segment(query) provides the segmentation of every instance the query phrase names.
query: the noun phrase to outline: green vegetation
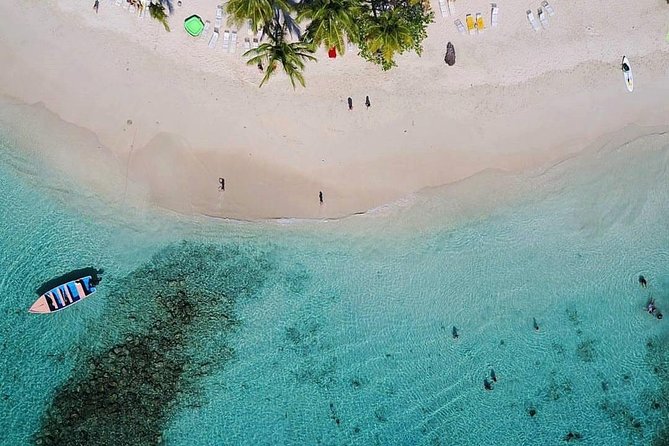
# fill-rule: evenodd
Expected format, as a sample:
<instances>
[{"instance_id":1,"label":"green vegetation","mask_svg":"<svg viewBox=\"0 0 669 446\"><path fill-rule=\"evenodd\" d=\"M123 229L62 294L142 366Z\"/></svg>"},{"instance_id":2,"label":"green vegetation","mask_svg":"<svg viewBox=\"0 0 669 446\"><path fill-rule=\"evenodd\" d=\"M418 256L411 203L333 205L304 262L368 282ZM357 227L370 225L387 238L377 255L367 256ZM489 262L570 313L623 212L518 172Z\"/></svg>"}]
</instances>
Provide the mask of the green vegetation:
<instances>
[{"instance_id":1,"label":"green vegetation","mask_svg":"<svg viewBox=\"0 0 669 446\"><path fill-rule=\"evenodd\" d=\"M304 0L298 3L287 0L230 0L226 6L230 24L240 26L248 21L254 32L261 31L263 38L268 40L258 47L245 52L249 64L258 64L266 69L261 86L273 75L280 64L295 89L296 83L304 86L303 69L307 60L315 61L314 53L318 47L335 48L341 55L345 52L347 40L355 44L360 48L359 56L380 66L385 71L396 65L395 56L411 50L420 55L422 51L421 43L427 35L426 26L432 22L434 15L426 5L417 0ZM297 22L306 24L305 33L300 32Z\"/></svg>"},{"instance_id":2,"label":"green vegetation","mask_svg":"<svg viewBox=\"0 0 669 446\"><path fill-rule=\"evenodd\" d=\"M170 30L167 18L168 14L167 15L166 9L171 11L171 3L167 0L159 0L157 1L153 1L148 5L150 16L157 20L164 26L165 30L169 32Z\"/></svg>"}]
</instances>

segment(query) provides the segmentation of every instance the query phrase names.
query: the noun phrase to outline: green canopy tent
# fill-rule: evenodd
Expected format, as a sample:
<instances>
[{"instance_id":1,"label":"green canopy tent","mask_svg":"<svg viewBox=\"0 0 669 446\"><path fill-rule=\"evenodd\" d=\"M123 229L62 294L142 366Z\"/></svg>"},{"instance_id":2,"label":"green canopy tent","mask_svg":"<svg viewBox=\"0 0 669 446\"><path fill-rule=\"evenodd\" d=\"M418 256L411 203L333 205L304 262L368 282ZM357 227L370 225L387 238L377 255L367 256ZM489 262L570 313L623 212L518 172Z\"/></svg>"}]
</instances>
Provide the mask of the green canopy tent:
<instances>
[{"instance_id":1,"label":"green canopy tent","mask_svg":"<svg viewBox=\"0 0 669 446\"><path fill-rule=\"evenodd\" d=\"M200 17L196 15L189 16L184 22L184 27L187 32L192 36L196 37L200 35L203 31L204 27L204 23Z\"/></svg>"}]
</instances>

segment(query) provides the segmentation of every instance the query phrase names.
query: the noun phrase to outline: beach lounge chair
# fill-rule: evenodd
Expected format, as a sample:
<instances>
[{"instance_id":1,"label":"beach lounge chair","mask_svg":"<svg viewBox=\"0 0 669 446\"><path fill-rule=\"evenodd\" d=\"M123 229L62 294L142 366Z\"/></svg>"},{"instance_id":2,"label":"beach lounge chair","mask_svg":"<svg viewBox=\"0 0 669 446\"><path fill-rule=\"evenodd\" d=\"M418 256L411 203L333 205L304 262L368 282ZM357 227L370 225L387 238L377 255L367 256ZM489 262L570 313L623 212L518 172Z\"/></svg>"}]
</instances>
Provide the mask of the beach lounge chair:
<instances>
[{"instance_id":1,"label":"beach lounge chair","mask_svg":"<svg viewBox=\"0 0 669 446\"><path fill-rule=\"evenodd\" d=\"M258 38L254 37L252 40L252 48L258 48L259 44L259 42Z\"/></svg>"},{"instance_id":2,"label":"beach lounge chair","mask_svg":"<svg viewBox=\"0 0 669 446\"><path fill-rule=\"evenodd\" d=\"M130 4L130 5L128 9L131 14L134 14L136 11L136 6L134 4Z\"/></svg>"},{"instance_id":3,"label":"beach lounge chair","mask_svg":"<svg viewBox=\"0 0 669 446\"><path fill-rule=\"evenodd\" d=\"M476 16L476 26L477 28L479 33L483 31L485 28L483 18L481 13L477 13Z\"/></svg>"},{"instance_id":4,"label":"beach lounge chair","mask_svg":"<svg viewBox=\"0 0 669 446\"><path fill-rule=\"evenodd\" d=\"M228 51L230 38L230 32L227 30L225 30L223 36L223 49L224 51Z\"/></svg>"},{"instance_id":5,"label":"beach lounge chair","mask_svg":"<svg viewBox=\"0 0 669 446\"><path fill-rule=\"evenodd\" d=\"M466 31L464 24L462 23L460 19L456 19L454 22L455 25L459 33L464 34Z\"/></svg>"},{"instance_id":6,"label":"beach lounge chair","mask_svg":"<svg viewBox=\"0 0 669 446\"><path fill-rule=\"evenodd\" d=\"M202 39L206 39L207 36L210 28L211 24L209 20L207 20L206 22L205 20L204 28L200 37Z\"/></svg>"},{"instance_id":7,"label":"beach lounge chair","mask_svg":"<svg viewBox=\"0 0 669 446\"><path fill-rule=\"evenodd\" d=\"M546 29L548 28L548 19L547 14L542 10L544 9L540 8L538 10L538 16L540 21L543 28Z\"/></svg>"},{"instance_id":8,"label":"beach lounge chair","mask_svg":"<svg viewBox=\"0 0 669 446\"><path fill-rule=\"evenodd\" d=\"M554 9L553 9L552 5L549 4L548 1L543 1L542 4L543 8L545 9L549 16L553 16L555 13Z\"/></svg>"},{"instance_id":9,"label":"beach lounge chair","mask_svg":"<svg viewBox=\"0 0 669 446\"><path fill-rule=\"evenodd\" d=\"M540 29L540 26L533 14L532 10L527 10L526 14L529 22L534 30L537 31Z\"/></svg>"},{"instance_id":10,"label":"beach lounge chair","mask_svg":"<svg viewBox=\"0 0 669 446\"><path fill-rule=\"evenodd\" d=\"M230 53L235 53L237 44L237 31L235 30L234 29L231 33L230 47L229 50Z\"/></svg>"},{"instance_id":11,"label":"beach lounge chair","mask_svg":"<svg viewBox=\"0 0 669 446\"><path fill-rule=\"evenodd\" d=\"M492 27L496 27L498 23L498 9L499 9L496 4L497 3L492 3L491 6L491 25Z\"/></svg>"},{"instance_id":12,"label":"beach lounge chair","mask_svg":"<svg viewBox=\"0 0 669 446\"><path fill-rule=\"evenodd\" d=\"M214 30L208 44L208 47L213 49L214 48L215 48L219 35L218 31Z\"/></svg>"},{"instance_id":13,"label":"beach lounge chair","mask_svg":"<svg viewBox=\"0 0 669 446\"><path fill-rule=\"evenodd\" d=\"M127 9L129 8L129 4L127 0L123 0L122 5L123 9Z\"/></svg>"},{"instance_id":14,"label":"beach lounge chair","mask_svg":"<svg viewBox=\"0 0 669 446\"><path fill-rule=\"evenodd\" d=\"M215 23L214 28L215 30L219 31L222 24L223 10L221 5L218 5L217 7Z\"/></svg>"},{"instance_id":15,"label":"beach lounge chair","mask_svg":"<svg viewBox=\"0 0 669 446\"><path fill-rule=\"evenodd\" d=\"M121 4L122 0L116 0L115 3L116 6L121 6Z\"/></svg>"},{"instance_id":16,"label":"beach lounge chair","mask_svg":"<svg viewBox=\"0 0 669 446\"><path fill-rule=\"evenodd\" d=\"M449 12L451 16L454 16L456 12L455 7L455 1L453 0L447 0L447 4Z\"/></svg>"},{"instance_id":17,"label":"beach lounge chair","mask_svg":"<svg viewBox=\"0 0 669 446\"><path fill-rule=\"evenodd\" d=\"M251 42L249 37L245 37L244 42L244 49L247 51L251 49Z\"/></svg>"},{"instance_id":18,"label":"beach lounge chair","mask_svg":"<svg viewBox=\"0 0 669 446\"><path fill-rule=\"evenodd\" d=\"M470 35L474 33L475 29L475 24L474 19L471 14L467 14L466 17L467 30Z\"/></svg>"},{"instance_id":19,"label":"beach lounge chair","mask_svg":"<svg viewBox=\"0 0 669 446\"><path fill-rule=\"evenodd\" d=\"M439 5L442 17L447 17L449 14L448 8L446 0L439 0Z\"/></svg>"}]
</instances>

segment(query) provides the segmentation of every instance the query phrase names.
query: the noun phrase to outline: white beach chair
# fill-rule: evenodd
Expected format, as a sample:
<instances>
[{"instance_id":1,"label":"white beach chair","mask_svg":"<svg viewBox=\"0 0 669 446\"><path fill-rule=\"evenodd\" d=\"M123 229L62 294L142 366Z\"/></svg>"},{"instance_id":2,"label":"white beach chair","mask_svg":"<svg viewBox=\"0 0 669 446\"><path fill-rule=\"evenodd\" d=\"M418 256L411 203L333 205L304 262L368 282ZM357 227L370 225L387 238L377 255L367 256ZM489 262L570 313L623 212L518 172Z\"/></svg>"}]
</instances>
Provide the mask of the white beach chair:
<instances>
[{"instance_id":1,"label":"white beach chair","mask_svg":"<svg viewBox=\"0 0 669 446\"><path fill-rule=\"evenodd\" d=\"M136 11L136 6L133 4L131 4L128 9L131 14L134 14Z\"/></svg>"},{"instance_id":2,"label":"white beach chair","mask_svg":"<svg viewBox=\"0 0 669 446\"><path fill-rule=\"evenodd\" d=\"M219 35L218 31L214 30L208 44L208 47L212 49L216 46Z\"/></svg>"},{"instance_id":3,"label":"white beach chair","mask_svg":"<svg viewBox=\"0 0 669 446\"><path fill-rule=\"evenodd\" d=\"M439 5L441 13L442 18L447 17L449 14L448 7L446 1L447 0L439 0Z\"/></svg>"},{"instance_id":4,"label":"white beach chair","mask_svg":"<svg viewBox=\"0 0 669 446\"><path fill-rule=\"evenodd\" d=\"M542 5L548 14L549 16L553 16L555 13L554 9L553 9L552 5L549 4L548 1L544 1L543 0Z\"/></svg>"},{"instance_id":5,"label":"white beach chair","mask_svg":"<svg viewBox=\"0 0 669 446\"><path fill-rule=\"evenodd\" d=\"M496 3L492 3L491 6L491 26L495 28L498 24L498 8Z\"/></svg>"},{"instance_id":6,"label":"white beach chair","mask_svg":"<svg viewBox=\"0 0 669 446\"><path fill-rule=\"evenodd\" d=\"M218 4L217 8L214 29L218 31L220 28L222 24L223 12L222 6Z\"/></svg>"},{"instance_id":7,"label":"white beach chair","mask_svg":"<svg viewBox=\"0 0 669 446\"><path fill-rule=\"evenodd\" d=\"M223 36L223 49L224 51L228 51L229 44L230 38L230 32L227 30L225 30Z\"/></svg>"},{"instance_id":8,"label":"white beach chair","mask_svg":"<svg viewBox=\"0 0 669 446\"><path fill-rule=\"evenodd\" d=\"M115 3L116 6L121 6L122 0L116 0Z\"/></svg>"},{"instance_id":9,"label":"white beach chair","mask_svg":"<svg viewBox=\"0 0 669 446\"><path fill-rule=\"evenodd\" d=\"M229 52L231 53L235 53L237 44L237 32L236 30L232 30L231 33L230 45Z\"/></svg>"},{"instance_id":10,"label":"white beach chair","mask_svg":"<svg viewBox=\"0 0 669 446\"><path fill-rule=\"evenodd\" d=\"M534 30L537 31L540 29L540 26L533 14L532 10L527 10L526 14L529 22Z\"/></svg>"},{"instance_id":11,"label":"white beach chair","mask_svg":"<svg viewBox=\"0 0 669 446\"><path fill-rule=\"evenodd\" d=\"M252 48L258 48L259 44L259 42L258 38L254 37L252 40Z\"/></svg>"},{"instance_id":12,"label":"white beach chair","mask_svg":"<svg viewBox=\"0 0 669 446\"><path fill-rule=\"evenodd\" d=\"M449 12L451 16L455 16L456 12L455 7L455 1L453 0L447 0L447 5Z\"/></svg>"},{"instance_id":13,"label":"white beach chair","mask_svg":"<svg viewBox=\"0 0 669 446\"><path fill-rule=\"evenodd\" d=\"M200 37L203 40L205 40L208 34L211 24L209 20L206 20L204 26L203 31Z\"/></svg>"},{"instance_id":14,"label":"white beach chair","mask_svg":"<svg viewBox=\"0 0 669 446\"><path fill-rule=\"evenodd\" d=\"M244 47L245 51L247 51L251 49L251 42L249 37L245 37L244 42Z\"/></svg>"},{"instance_id":15,"label":"white beach chair","mask_svg":"<svg viewBox=\"0 0 669 446\"><path fill-rule=\"evenodd\" d=\"M460 34L465 34L466 32L465 26L464 25L459 18L454 21L454 23L457 29Z\"/></svg>"},{"instance_id":16,"label":"white beach chair","mask_svg":"<svg viewBox=\"0 0 669 446\"><path fill-rule=\"evenodd\" d=\"M122 5L123 9L127 9L129 8L129 4L127 0L123 0Z\"/></svg>"},{"instance_id":17,"label":"white beach chair","mask_svg":"<svg viewBox=\"0 0 669 446\"><path fill-rule=\"evenodd\" d=\"M542 8L539 8L538 11L538 16L542 26L545 29L547 29L549 24L548 23L548 18L546 13L544 12Z\"/></svg>"}]
</instances>

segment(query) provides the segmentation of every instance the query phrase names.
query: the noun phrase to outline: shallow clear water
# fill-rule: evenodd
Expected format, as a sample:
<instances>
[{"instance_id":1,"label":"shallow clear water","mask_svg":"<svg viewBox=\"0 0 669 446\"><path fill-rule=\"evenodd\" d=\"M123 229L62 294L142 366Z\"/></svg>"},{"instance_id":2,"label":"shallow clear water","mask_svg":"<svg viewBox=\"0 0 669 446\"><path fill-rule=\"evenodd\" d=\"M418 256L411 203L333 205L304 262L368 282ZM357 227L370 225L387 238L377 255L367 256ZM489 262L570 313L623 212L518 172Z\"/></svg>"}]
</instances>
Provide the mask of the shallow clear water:
<instances>
[{"instance_id":1,"label":"shallow clear water","mask_svg":"<svg viewBox=\"0 0 669 446\"><path fill-rule=\"evenodd\" d=\"M6 141L0 150L0 291L0 329L3 353L0 360L0 444L53 443L59 434L78 445L87 429L87 444L109 444L118 432L135 432L128 444L212 445L227 444L355 444L534 445L563 444L571 431L575 445L666 445L669 406L669 324L642 311L649 295L669 314L669 180L669 137L655 134L626 145L589 152L549 170L521 176L499 176L453 195L453 187L422 195L412 207L338 223L278 225L191 221L158 213L141 213L91 202L85 193L73 192L68 182L56 179L45 187L38 161L22 157ZM89 266L104 268L103 281L96 296L60 314L37 317L26 312L40 283L69 270ZM145 346L161 346L166 355L131 364L123 356L139 338ZM94 403L73 418L84 388L99 386ZM158 406L133 417L121 394ZM457 219L451 214L465 203L475 209L480 195L482 208ZM492 368L498 377L492 391L483 388ZM194 308L192 314L171 312L177 303ZM95 367L111 376L94 383ZM517 191L513 198L490 199L511 189ZM640 273L650 280L645 290L636 281ZM55 420L68 427L54 429Z\"/></svg>"}]
</instances>

